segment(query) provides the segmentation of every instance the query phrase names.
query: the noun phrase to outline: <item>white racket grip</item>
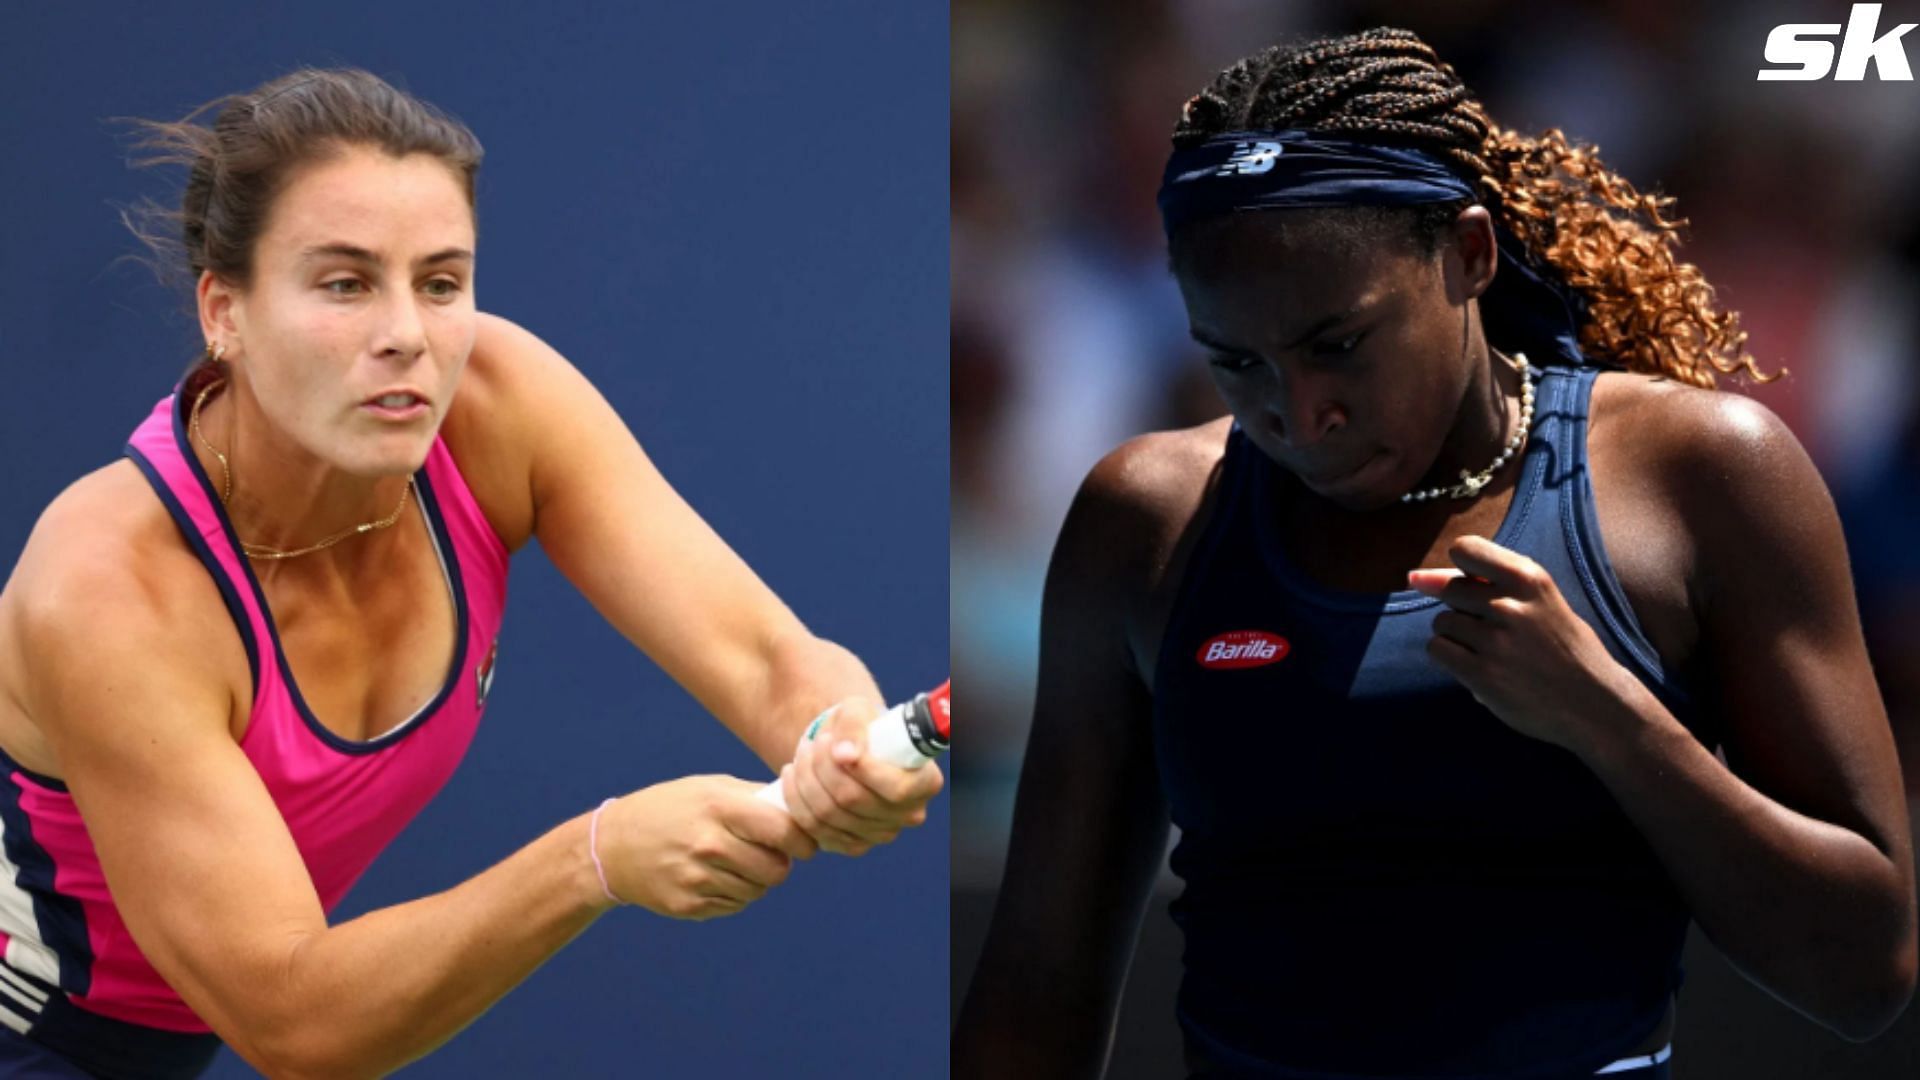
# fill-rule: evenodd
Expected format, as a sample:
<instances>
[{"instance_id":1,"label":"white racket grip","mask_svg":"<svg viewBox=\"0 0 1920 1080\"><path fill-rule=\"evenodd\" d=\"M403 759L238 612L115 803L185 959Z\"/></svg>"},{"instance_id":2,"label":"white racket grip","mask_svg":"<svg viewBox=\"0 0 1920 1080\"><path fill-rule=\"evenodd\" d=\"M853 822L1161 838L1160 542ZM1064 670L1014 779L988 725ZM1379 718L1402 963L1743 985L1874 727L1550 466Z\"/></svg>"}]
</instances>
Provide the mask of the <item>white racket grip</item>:
<instances>
[{"instance_id":1,"label":"white racket grip","mask_svg":"<svg viewBox=\"0 0 1920 1080\"><path fill-rule=\"evenodd\" d=\"M891 707L868 723L867 732L868 754L884 762L905 769L918 769L932 759L917 750L911 740L907 720L912 701ZM757 791L756 797L783 810L787 809L780 781L776 779ZM831 708L812 721L801 738L800 743L810 741L821 730L832 712Z\"/></svg>"}]
</instances>

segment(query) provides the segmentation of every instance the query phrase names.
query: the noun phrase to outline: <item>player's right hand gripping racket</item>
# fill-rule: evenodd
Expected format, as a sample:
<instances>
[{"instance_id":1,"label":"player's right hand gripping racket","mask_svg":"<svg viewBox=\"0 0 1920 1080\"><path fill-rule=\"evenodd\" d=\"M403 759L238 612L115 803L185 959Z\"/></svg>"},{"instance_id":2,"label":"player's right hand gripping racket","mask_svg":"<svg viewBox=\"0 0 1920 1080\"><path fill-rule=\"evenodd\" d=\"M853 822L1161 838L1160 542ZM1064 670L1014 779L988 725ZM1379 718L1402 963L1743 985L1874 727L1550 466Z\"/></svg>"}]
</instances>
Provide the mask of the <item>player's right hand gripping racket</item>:
<instances>
[{"instance_id":1,"label":"player's right hand gripping racket","mask_svg":"<svg viewBox=\"0 0 1920 1080\"><path fill-rule=\"evenodd\" d=\"M872 720L867 727L868 754L903 769L917 769L948 751L950 744L950 683L949 679L932 691L916 695L912 700L892 707ZM767 784L757 793L757 797L784 810L786 806L780 782L776 780ZM800 740L805 743L815 737L831 714L830 710L814 719Z\"/></svg>"}]
</instances>

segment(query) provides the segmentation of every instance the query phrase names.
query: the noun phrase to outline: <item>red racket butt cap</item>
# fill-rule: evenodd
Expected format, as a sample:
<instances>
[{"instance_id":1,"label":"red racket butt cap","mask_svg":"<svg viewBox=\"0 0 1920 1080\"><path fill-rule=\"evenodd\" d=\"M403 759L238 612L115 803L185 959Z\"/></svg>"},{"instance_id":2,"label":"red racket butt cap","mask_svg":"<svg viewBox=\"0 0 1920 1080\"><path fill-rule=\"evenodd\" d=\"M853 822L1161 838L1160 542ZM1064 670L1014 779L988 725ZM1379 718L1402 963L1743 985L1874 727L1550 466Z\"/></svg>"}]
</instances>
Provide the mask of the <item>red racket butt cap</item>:
<instances>
[{"instance_id":1,"label":"red racket butt cap","mask_svg":"<svg viewBox=\"0 0 1920 1080\"><path fill-rule=\"evenodd\" d=\"M928 700L931 714L936 731L943 741L950 741L950 679L929 693Z\"/></svg>"}]
</instances>

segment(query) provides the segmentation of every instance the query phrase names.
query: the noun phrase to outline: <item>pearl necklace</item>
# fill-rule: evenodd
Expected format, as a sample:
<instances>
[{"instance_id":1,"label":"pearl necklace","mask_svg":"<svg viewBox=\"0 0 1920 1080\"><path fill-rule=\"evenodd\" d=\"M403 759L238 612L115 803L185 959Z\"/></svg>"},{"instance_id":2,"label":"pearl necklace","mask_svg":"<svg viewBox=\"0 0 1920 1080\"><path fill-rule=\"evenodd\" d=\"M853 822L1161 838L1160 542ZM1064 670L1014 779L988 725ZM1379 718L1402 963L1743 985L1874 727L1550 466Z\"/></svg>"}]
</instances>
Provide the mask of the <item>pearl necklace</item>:
<instances>
[{"instance_id":1,"label":"pearl necklace","mask_svg":"<svg viewBox=\"0 0 1920 1080\"><path fill-rule=\"evenodd\" d=\"M1477 473L1462 469L1459 483L1403 494L1400 498L1401 503L1413 503L1448 495L1458 499L1472 498L1489 483L1492 477L1514 454L1528 434L1533 414L1534 400L1534 386L1530 378L1539 370L1532 368L1523 353L1515 353L1514 362L1520 375L1522 392L1520 419L1515 432L1501 453L1489 466Z\"/></svg>"}]
</instances>

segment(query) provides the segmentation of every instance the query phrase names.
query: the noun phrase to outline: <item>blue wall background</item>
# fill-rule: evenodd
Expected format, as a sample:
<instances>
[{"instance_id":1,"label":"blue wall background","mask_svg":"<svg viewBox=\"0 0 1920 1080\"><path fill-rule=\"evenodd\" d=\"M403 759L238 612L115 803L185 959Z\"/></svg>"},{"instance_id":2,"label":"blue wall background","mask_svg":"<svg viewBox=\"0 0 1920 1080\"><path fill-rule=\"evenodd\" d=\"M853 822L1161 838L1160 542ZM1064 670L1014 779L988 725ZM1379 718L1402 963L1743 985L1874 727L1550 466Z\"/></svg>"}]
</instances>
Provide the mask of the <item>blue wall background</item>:
<instances>
[{"instance_id":1,"label":"blue wall background","mask_svg":"<svg viewBox=\"0 0 1920 1080\"><path fill-rule=\"evenodd\" d=\"M0 409L0 558L10 568L41 508L71 480L109 461L198 345L197 327L142 266L114 259L139 250L109 204L176 194L181 176L131 169L111 115L169 118L304 64L364 66L462 118L488 149L480 180L479 307L517 319L570 357L611 399L668 477L807 622L859 652L894 698L937 682L947 674L947 7L847 0L681 5L281 5L225 1L187 6L10 5L0 51L0 348L8 378ZM946 1076L948 819L941 799L927 825L863 859L818 858L745 915L698 926L633 911L607 917L408 1076L923 1077ZM516 560L494 703L469 759L443 794L375 865L339 914L342 918L451 887L605 796L699 771L762 776L760 763L621 637L531 547ZM214 1076L251 1072L227 1052Z\"/></svg>"}]
</instances>

